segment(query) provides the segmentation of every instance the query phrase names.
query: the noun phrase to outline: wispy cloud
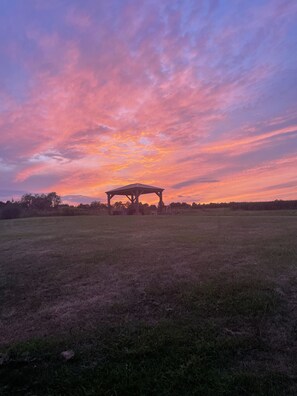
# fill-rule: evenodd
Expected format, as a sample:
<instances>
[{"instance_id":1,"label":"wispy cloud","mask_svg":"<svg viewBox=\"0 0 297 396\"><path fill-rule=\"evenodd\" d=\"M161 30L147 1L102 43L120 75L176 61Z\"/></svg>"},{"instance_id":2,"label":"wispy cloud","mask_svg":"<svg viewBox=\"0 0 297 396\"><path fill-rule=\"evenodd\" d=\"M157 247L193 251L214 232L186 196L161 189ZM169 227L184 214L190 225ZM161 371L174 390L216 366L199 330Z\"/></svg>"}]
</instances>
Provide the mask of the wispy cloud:
<instances>
[{"instance_id":1,"label":"wispy cloud","mask_svg":"<svg viewBox=\"0 0 297 396\"><path fill-rule=\"evenodd\" d=\"M174 189L181 189L181 188L193 185L196 185L204 183L209 184L213 183L217 183L220 181L215 179L199 178L195 178L193 179L188 180L172 185L171 187Z\"/></svg>"}]
</instances>

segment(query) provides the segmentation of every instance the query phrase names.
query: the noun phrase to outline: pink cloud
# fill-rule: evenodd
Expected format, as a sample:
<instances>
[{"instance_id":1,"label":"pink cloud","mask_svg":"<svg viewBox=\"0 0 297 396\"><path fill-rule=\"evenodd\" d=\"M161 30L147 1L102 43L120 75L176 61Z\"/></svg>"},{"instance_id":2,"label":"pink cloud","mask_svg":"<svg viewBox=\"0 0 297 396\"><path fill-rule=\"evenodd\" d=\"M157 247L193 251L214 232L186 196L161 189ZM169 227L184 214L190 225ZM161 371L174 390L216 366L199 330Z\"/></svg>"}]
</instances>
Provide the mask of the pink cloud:
<instances>
[{"instance_id":1,"label":"pink cloud","mask_svg":"<svg viewBox=\"0 0 297 396\"><path fill-rule=\"evenodd\" d=\"M8 163L17 164L13 179L17 183L29 183L37 176L57 175L58 181L49 178L48 190L56 190L63 195L76 193L93 196L114 186L136 182L161 185L165 187L167 200L175 200L177 191L171 186L180 184L184 195L205 201L267 197L277 194L277 190L261 190L261 185L278 185L283 176L272 174L281 168L288 181L292 180L292 164L283 165L273 152L270 158L259 158L247 170L239 165L242 157L275 146L276 140L295 140L296 121L289 121L285 114L271 116L264 103L267 114L266 120L244 119L243 111L262 103L262 88L272 80L279 70L279 62L264 63L262 57L257 62L255 54L263 48L260 38L263 32L258 20L251 22L256 32L249 38L249 27L236 24L226 24L215 30L210 9L207 21L201 20L202 33L192 38L189 26L182 27L183 12L168 8L166 18L160 18L161 10L153 4L148 6L145 13L136 13L135 3L123 7L123 14L116 29L110 20L97 23L92 13L73 7L68 10L63 19L66 27L75 31L72 36L57 30L46 31L34 24L26 28L26 37L38 53L38 57L25 57L21 62L30 79L25 98L20 102L4 91L0 91L0 103L5 101L4 110L0 115L0 156ZM274 4L271 11L269 6L262 9L264 26L270 26L280 8ZM289 5L281 8L280 35L275 40L279 44L287 31L283 25L291 9ZM197 29L200 8L190 19L192 29ZM18 48L11 46L8 55L13 57ZM275 51L271 42L267 46L269 54ZM289 153L280 153L279 157L289 158ZM287 189L288 195L293 194L294 186ZM280 126L282 118L288 125ZM267 41L272 37L266 32Z\"/></svg>"}]
</instances>

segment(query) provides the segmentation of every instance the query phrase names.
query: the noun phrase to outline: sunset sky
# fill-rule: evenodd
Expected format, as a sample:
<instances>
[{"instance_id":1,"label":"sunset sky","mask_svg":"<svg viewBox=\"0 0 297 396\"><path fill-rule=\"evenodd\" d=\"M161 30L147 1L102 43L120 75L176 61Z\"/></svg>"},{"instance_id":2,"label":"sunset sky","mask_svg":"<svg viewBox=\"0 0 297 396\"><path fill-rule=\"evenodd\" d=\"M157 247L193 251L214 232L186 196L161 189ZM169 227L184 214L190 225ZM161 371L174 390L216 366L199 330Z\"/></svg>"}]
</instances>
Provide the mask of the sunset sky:
<instances>
[{"instance_id":1,"label":"sunset sky","mask_svg":"<svg viewBox=\"0 0 297 396\"><path fill-rule=\"evenodd\" d=\"M297 0L208 0L0 0L0 200L18 198L25 192L37 193L55 191L69 203L99 199L104 201L106 190L135 182L165 187L164 201L208 202L287 199L297 199Z\"/></svg>"}]
</instances>

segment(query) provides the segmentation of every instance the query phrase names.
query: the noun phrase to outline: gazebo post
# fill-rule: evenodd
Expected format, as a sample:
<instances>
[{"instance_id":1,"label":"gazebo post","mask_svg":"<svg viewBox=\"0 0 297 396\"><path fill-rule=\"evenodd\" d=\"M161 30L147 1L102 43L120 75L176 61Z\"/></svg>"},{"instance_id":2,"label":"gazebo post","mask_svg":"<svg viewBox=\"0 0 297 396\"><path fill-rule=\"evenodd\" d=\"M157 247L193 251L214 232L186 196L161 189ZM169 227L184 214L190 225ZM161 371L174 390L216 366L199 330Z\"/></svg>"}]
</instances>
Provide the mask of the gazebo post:
<instances>
[{"instance_id":1,"label":"gazebo post","mask_svg":"<svg viewBox=\"0 0 297 396\"><path fill-rule=\"evenodd\" d=\"M111 213L111 194L107 193L108 201L108 212L110 216Z\"/></svg>"},{"instance_id":2,"label":"gazebo post","mask_svg":"<svg viewBox=\"0 0 297 396\"><path fill-rule=\"evenodd\" d=\"M136 215L139 215L139 195L140 195L138 190L137 190L135 195L136 209Z\"/></svg>"},{"instance_id":3,"label":"gazebo post","mask_svg":"<svg viewBox=\"0 0 297 396\"><path fill-rule=\"evenodd\" d=\"M161 213L162 213L163 206L162 191L158 192L157 194L159 197L158 212Z\"/></svg>"}]
</instances>

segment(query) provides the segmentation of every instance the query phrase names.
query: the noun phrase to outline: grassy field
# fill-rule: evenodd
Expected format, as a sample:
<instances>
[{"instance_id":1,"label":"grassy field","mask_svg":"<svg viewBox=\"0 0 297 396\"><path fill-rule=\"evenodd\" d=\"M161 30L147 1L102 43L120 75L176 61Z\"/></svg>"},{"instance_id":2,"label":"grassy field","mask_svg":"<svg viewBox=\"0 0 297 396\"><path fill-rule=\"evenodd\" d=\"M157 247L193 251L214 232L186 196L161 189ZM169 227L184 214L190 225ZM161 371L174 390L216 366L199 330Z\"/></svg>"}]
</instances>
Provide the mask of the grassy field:
<instances>
[{"instance_id":1,"label":"grassy field","mask_svg":"<svg viewBox=\"0 0 297 396\"><path fill-rule=\"evenodd\" d=\"M0 395L115 395L297 395L297 283L297 217L295 212L240 212L226 215L211 212L193 216L121 216L37 218L0 221L0 345ZM72 349L76 355L68 361L61 357L61 352Z\"/></svg>"}]
</instances>

